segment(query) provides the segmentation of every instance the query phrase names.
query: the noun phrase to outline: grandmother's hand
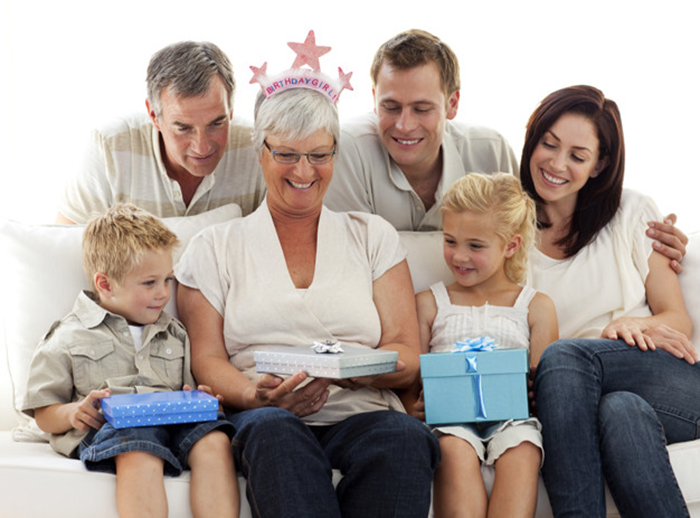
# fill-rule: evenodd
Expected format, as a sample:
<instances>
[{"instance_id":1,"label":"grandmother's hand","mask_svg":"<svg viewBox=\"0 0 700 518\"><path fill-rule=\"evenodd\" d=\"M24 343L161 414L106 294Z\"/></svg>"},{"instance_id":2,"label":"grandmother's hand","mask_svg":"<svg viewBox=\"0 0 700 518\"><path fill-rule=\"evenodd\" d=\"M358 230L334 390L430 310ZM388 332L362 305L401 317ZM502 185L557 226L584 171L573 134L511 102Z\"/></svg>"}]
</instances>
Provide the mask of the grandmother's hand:
<instances>
[{"instance_id":1,"label":"grandmother's hand","mask_svg":"<svg viewBox=\"0 0 700 518\"><path fill-rule=\"evenodd\" d=\"M329 395L328 387L332 380L317 378L313 379L302 387L298 386L307 379L307 374L302 371L286 379L270 374L263 375L259 380L255 388L255 398L265 406L273 406L286 409L299 417L303 417L318 412L325 404Z\"/></svg>"},{"instance_id":2,"label":"grandmother's hand","mask_svg":"<svg viewBox=\"0 0 700 518\"><path fill-rule=\"evenodd\" d=\"M378 377L385 375L383 373L378 375L374 375L332 380L332 383L338 386L352 390L356 390L370 386L376 381ZM406 367L404 362L399 359L396 363L396 372L402 372Z\"/></svg>"}]
</instances>

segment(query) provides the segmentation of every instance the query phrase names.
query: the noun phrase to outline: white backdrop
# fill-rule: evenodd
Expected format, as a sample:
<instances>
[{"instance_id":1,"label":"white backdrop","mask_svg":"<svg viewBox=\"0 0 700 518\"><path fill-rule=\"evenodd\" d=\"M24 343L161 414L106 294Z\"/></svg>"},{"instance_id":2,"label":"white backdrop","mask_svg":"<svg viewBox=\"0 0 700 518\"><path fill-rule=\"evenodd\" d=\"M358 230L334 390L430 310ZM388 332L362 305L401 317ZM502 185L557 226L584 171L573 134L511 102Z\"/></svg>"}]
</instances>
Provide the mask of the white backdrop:
<instances>
[{"instance_id":1,"label":"white backdrop","mask_svg":"<svg viewBox=\"0 0 700 518\"><path fill-rule=\"evenodd\" d=\"M65 179L78 164L89 130L118 114L144 109L145 69L152 52L172 42L187 39L214 41L232 58L238 85L234 112L251 120L253 98L259 86L249 84L249 65L259 66L266 60L271 73L289 67L295 56L285 43L303 40L310 28L315 30L317 43L334 49L320 59L322 67L332 74L339 66L353 73L354 91L344 92L339 104L342 119L372 109L369 68L374 51L384 40L405 29L416 27L431 31L450 44L460 58L463 86L458 120L490 126L505 134L519 157L527 117L547 93L568 85L585 83L597 86L620 105L627 142L627 185L653 195L662 211L679 213L681 229L700 230L697 187L700 170L696 157L700 148L700 35L693 1L668 0L664 2L604 0L573 2L562 0L404 0L400 2L358 0L350 2L259 0L196 1L156 0L101 2L82 0L42 1L0 0L0 163L2 167L0 218L46 223L54 220L57 197Z\"/></svg>"}]
</instances>

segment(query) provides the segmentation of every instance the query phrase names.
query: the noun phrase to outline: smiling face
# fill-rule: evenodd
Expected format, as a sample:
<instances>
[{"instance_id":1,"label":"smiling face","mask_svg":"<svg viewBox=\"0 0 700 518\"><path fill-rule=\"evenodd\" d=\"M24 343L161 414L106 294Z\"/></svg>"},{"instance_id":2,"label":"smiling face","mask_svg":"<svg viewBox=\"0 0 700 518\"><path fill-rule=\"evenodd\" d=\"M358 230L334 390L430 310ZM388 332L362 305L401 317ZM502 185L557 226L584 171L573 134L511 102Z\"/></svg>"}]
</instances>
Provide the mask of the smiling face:
<instances>
[{"instance_id":1,"label":"smiling face","mask_svg":"<svg viewBox=\"0 0 700 518\"><path fill-rule=\"evenodd\" d=\"M212 173L221 159L226 148L229 132L229 123L232 113L228 100L228 93L222 81L218 76L214 76L207 92L204 96L184 97L176 95L169 87L162 91L160 97L161 113L157 115L147 100L147 108L154 126L161 132L164 148L163 160L169 176L176 180L188 175L201 178Z\"/></svg>"},{"instance_id":2,"label":"smiling face","mask_svg":"<svg viewBox=\"0 0 700 518\"><path fill-rule=\"evenodd\" d=\"M506 259L513 256L520 243L519 236L515 236L507 243L497 235L495 218L492 212L481 214L468 211L463 212L445 212L443 216L443 250L445 262L453 273L458 284L463 287L468 288L480 286L486 289L493 288L503 283L510 283L503 268Z\"/></svg>"},{"instance_id":3,"label":"smiling face","mask_svg":"<svg viewBox=\"0 0 700 518\"><path fill-rule=\"evenodd\" d=\"M455 92L448 100L445 95L437 65L433 61L413 68L402 70L384 63L378 72L374 89L375 112L378 117L378 131L383 144L394 161L408 177L424 177L439 164L440 152L446 120L454 118L457 112L459 92Z\"/></svg>"},{"instance_id":4,"label":"smiling face","mask_svg":"<svg viewBox=\"0 0 700 518\"><path fill-rule=\"evenodd\" d=\"M318 213L321 209L323 198L332 178L333 170L333 159L324 164L309 164L307 157L302 156L296 164L281 164L273 158L272 151L300 153L326 153L334 150L334 137L322 128L305 138L285 141L273 135L268 135L266 142L270 149L264 147L260 156L260 161L267 188L267 201L270 211L295 217Z\"/></svg>"},{"instance_id":5,"label":"smiling face","mask_svg":"<svg viewBox=\"0 0 700 518\"><path fill-rule=\"evenodd\" d=\"M172 250L166 249L145 251L143 261L129 272L119 284L101 273L95 274L95 284L99 293L100 305L107 310L124 317L130 324L144 325L156 322L170 298L172 283L174 279L172 263Z\"/></svg>"},{"instance_id":6,"label":"smiling face","mask_svg":"<svg viewBox=\"0 0 700 518\"><path fill-rule=\"evenodd\" d=\"M599 143L595 126L587 117L574 113L566 113L560 117L542 137L533 151L530 161L530 170L534 186L538 194L548 206L562 208L566 214L573 214L579 192L590 178L597 177L606 162L599 160Z\"/></svg>"}]
</instances>

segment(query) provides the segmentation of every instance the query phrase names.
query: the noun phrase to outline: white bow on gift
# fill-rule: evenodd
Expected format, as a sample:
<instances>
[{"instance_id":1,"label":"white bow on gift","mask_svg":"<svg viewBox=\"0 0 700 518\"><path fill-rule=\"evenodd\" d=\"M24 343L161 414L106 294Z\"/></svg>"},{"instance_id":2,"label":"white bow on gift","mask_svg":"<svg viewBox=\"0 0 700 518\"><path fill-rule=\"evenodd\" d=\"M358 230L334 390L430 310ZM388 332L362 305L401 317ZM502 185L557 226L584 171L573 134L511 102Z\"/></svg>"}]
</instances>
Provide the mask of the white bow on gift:
<instances>
[{"instance_id":1,"label":"white bow on gift","mask_svg":"<svg viewBox=\"0 0 700 518\"><path fill-rule=\"evenodd\" d=\"M311 347L317 354L321 354L325 353L332 354L336 354L344 352L342 348L342 343L338 341L327 340L323 342L315 342Z\"/></svg>"}]
</instances>

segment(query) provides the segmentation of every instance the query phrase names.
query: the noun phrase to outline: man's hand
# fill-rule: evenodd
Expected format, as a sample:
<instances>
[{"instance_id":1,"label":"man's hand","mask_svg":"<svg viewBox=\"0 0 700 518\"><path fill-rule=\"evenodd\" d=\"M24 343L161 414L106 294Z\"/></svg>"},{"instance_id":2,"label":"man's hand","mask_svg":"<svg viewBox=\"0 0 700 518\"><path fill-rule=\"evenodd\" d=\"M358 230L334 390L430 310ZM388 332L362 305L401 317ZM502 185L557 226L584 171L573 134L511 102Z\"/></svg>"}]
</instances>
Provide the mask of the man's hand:
<instances>
[{"instance_id":1,"label":"man's hand","mask_svg":"<svg viewBox=\"0 0 700 518\"><path fill-rule=\"evenodd\" d=\"M675 214L670 214L661 222L648 222L649 228L646 233L648 237L655 239L653 246L655 250L671 260L670 263L671 268L678 274L682 272L681 262L686 253L686 246L688 242L688 237L680 230L675 225L677 218Z\"/></svg>"}]
</instances>

